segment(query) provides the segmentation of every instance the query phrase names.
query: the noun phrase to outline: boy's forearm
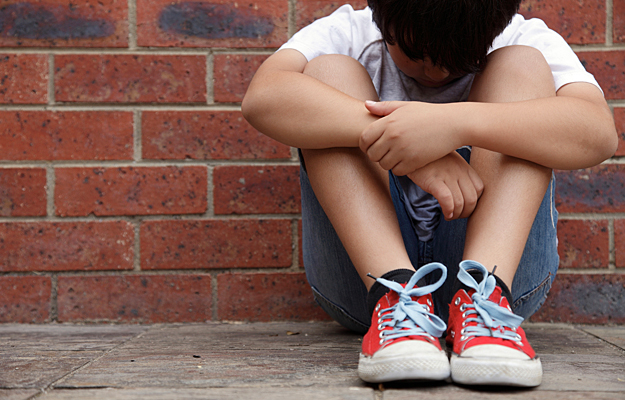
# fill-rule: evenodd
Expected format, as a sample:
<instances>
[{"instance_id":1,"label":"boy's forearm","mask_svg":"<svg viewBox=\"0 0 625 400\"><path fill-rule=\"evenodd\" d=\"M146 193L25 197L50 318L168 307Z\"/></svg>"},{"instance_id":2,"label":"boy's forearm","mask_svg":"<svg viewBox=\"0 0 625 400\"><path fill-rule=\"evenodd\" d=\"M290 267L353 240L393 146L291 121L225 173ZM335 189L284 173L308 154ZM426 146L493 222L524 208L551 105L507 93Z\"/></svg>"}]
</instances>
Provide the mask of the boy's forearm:
<instances>
[{"instance_id":1,"label":"boy's forearm","mask_svg":"<svg viewBox=\"0 0 625 400\"><path fill-rule=\"evenodd\" d=\"M313 78L297 72L280 71L266 74L251 84L242 105L242 110L246 119L258 130L278 141L294 147L306 148L358 147L359 137L366 126L377 119L367 111L362 101L347 95Z\"/></svg>"},{"instance_id":2,"label":"boy's forearm","mask_svg":"<svg viewBox=\"0 0 625 400\"><path fill-rule=\"evenodd\" d=\"M557 96L553 97L513 103L458 103L459 110L454 116L459 123L463 143L527 160L553 169L575 169L589 167L600 163L613 155L616 144L616 134L611 114L608 109L578 98Z\"/></svg>"}]
</instances>

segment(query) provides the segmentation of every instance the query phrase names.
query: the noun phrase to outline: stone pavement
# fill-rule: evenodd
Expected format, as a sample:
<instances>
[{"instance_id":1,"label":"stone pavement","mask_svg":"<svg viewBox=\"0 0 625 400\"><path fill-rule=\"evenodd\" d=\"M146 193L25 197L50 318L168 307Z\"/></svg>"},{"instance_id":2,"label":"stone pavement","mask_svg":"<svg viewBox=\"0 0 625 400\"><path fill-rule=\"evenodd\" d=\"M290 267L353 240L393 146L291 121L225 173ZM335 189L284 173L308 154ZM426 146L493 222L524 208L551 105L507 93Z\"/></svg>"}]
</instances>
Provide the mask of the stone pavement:
<instances>
[{"instance_id":1,"label":"stone pavement","mask_svg":"<svg viewBox=\"0 0 625 400\"><path fill-rule=\"evenodd\" d=\"M535 390L519 390L504 388L466 388L447 382L432 384L423 383L368 385L358 379L356 371L361 338L332 323L281 323L228 324L224 323L145 325L20 325L14 324L0 325L0 398L14 400L39 399L270 399L345 399L396 400L421 398L450 400L479 398L490 399L625 399L625 326L612 327L533 324L524 325L529 338L542 360L544 372L543 384Z\"/></svg>"}]
</instances>

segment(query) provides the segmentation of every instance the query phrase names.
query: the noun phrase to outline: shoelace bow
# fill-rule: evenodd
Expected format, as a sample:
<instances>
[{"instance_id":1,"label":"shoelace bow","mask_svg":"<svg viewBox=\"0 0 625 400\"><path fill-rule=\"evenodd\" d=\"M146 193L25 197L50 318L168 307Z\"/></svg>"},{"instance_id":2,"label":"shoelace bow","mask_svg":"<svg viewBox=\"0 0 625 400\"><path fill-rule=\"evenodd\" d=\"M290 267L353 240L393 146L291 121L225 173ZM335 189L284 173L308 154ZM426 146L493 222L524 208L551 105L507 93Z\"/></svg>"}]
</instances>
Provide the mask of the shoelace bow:
<instances>
[{"instance_id":1,"label":"shoelace bow","mask_svg":"<svg viewBox=\"0 0 625 400\"><path fill-rule=\"evenodd\" d=\"M496 281L494 276L488 274L487 269L480 263L468 260L460 263L460 267L458 278L460 281L470 288L475 289L475 293L471 297L474 304L464 304L460 311L466 310L465 315L472 315L472 317L466 319L465 322L477 322L477 326L467 326L463 328L463 336L490 336L519 342L522 338L516 332L516 330L524 319L519 316L514 314L506 308L492 302L489 298L496 286ZM479 284L476 281L466 270L477 270L482 274L483 278Z\"/></svg>"},{"instance_id":2,"label":"shoelace bow","mask_svg":"<svg viewBox=\"0 0 625 400\"><path fill-rule=\"evenodd\" d=\"M381 278L376 278L377 282L398 293L399 301L392 307L380 310L378 314L382 322L379 328L390 327L394 329L381 332L382 342L408 336L427 336L440 337L446 329L445 323L437 316L428 311L428 307L412 299L413 296L419 297L431 293L443 285L447 275L445 266L439 263L431 263L422 267L415 273L404 287L398 283ZM414 287L420 279L434 270L442 270L442 276L436 283L420 287Z\"/></svg>"}]
</instances>

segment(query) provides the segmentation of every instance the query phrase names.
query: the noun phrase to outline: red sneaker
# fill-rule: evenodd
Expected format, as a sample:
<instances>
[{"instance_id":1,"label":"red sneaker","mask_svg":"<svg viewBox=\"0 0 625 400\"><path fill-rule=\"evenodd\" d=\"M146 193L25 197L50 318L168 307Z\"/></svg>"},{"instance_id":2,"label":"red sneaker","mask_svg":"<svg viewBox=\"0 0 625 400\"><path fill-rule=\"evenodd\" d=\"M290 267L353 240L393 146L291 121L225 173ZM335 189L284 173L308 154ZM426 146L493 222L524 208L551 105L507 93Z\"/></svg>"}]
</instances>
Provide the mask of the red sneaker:
<instances>
[{"instance_id":1,"label":"red sneaker","mask_svg":"<svg viewBox=\"0 0 625 400\"><path fill-rule=\"evenodd\" d=\"M379 278L376 281L392 290L377 302L372 318L371 327L363 339L358 368L358 373L361 379L367 382L384 382L409 379L442 380L450 376L449 362L445 352L441 348L438 338L445 332L446 324L434 314L431 293L442 285L446 277L446 269L441 263L431 263L420 268L405 285ZM421 278L434 270L442 270L442 276L437 283L420 288L415 285Z\"/></svg>"},{"instance_id":2,"label":"red sneaker","mask_svg":"<svg viewBox=\"0 0 625 400\"><path fill-rule=\"evenodd\" d=\"M496 286L496 279L480 264L473 261L462 261L457 279L470 288L468 292L462 289L454 295L450 307L449 326L446 339L448 346L454 346L450 362L452 381L469 385L503 385L532 387L540 385L542 378L541 362L528 342L524 332L520 325L523 318L512 313L510 306L500 287ZM479 284L466 270L478 271L484 277Z\"/></svg>"}]
</instances>

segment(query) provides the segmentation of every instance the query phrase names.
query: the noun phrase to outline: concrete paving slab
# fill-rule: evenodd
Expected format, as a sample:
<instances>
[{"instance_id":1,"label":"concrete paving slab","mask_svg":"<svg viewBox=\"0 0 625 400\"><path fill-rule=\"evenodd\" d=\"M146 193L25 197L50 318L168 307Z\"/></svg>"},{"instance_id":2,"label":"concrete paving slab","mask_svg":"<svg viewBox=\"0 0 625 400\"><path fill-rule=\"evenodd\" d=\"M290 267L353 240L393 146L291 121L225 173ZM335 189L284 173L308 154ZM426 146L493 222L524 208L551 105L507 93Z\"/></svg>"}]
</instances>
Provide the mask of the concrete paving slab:
<instances>
[{"instance_id":1,"label":"concrete paving slab","mask_svg":"<svg viewBox=\"0 0 625 400\"><path fill-rule=\"evenodd\" d=\"M543 367L543 382L539 388L541 390L572 391L619 391L625 400L625 357L582 355L573 354L571 355L542 355L541 359Z\"/></svg>"},{"instance_id":2,"label":"concrete paving slab","mask_svg":"<svg viewBox=\"0 0 625 400\"><path fill-rule=\"evenodd\" d=\"M541 355L546 354L586 354L590 355L623 356L622 352L612 346L606 345L605 341L582 331L566 325L534 324L523 325L529 341L537 354Z\"/></svg>"},{"instance_id":3,"label":"concrete paving slab","mask_svg":"<svg viewBox=\"0 0 625 400\"><path fill-rule=\"evenodd\" d=\"M412 400L424 398L430 400L465 400L469 399L500 400L585 400L623 400L623 394L616 392L600 392L582 391L578 392L568 391L564 392L531 390L505 390L495 391L484 388L476 389L469 389L457 387L448 387L444 388L426 390L412 389L399 390L395 389L386 390L382 392L382 400Z\"/></svg>"},{"instance_id":4,"label":"concrete paving slab","mask_svg":"<svg viewBox=\"0 0 625 400\"><path fill-rule=\"evenodd\" d=\"M570 326L562 326L546 324L531 324L525 327L528 339L541 359L543 367L543 382L537 390L554 391L620 391L625 399L625 352L588 333Z\"/></svg>"},{"instance_id":5,"label":"concrete paving slab","mask_svg":"<svg viewBox=\"0 0 625 400\"><path fill-rule=\"evenodd\" d=\"M295 399L318 400L375 400L374 390L370 388L333 388L329 389L315 388L284 387L286 388L264 388L260 390L253 388L220 388L198 389L160 389L148 388L126 389L97 389L73 390L63 390L55 389L37 398L48 400L81 400L87 398L91 400L175 400L179 399L190 400L237 400L244 399L291 400Z\"/></svg>"},{"instance_id":6,"label":"concrete paving slab","mask_svg":"<svg viewBox=\"0 0 625 400\"><path fill-rule=\"evenodd\" d=\"M44 388L71 372L85 365L105 352L146 330L148 327L134 326L89 326L67 325L25 325L9 324L0 326L0 384L0 388L10 389L25 388Z\"/></svg>"},{"instance_id":7,"label":"concrete paving slab","mask_svg":"<svg viewBox=\"0 0 625 400\"><path fill-rule=\"evenodd\" d=\"M105 351L132 337L136 336L149 329L149 326L133 325L87 325L59 324L37 325L11 324L0 324L0 343L4 344L3 348L16 348L24 350L75 351Z\"/></svg>"},{"instance_id":8,"label":"concrete paving slab","mask_svg":"<svg viewBox=\"0 0 625 400\"><path fill-rule=\"evenodd\" d=\"M356 371L361 338L332 323L270 323L236 324L209 323L143 326L15 325L0 325L0 378L16 386L14 391L0 384L0 398L26 400L31 398L70 399L178 399L238 399L246 397L264 399L411 399L423 397L445 400L473 398L496 399L625 399L625 351L613 344L625 339L625 327L576 327L568 325L528 324L524 326L531 342L543 361L544 377L542 385L535 390L509 390L505 388L461 387L448 382L426 384L413 382L379 385L367 385L359 380ZM37 389L47 386L47 393L41 394Z\"/></svg>"},{"instance_id":9,"label":"concrete paving slab","mask_svg":"<svg viewBox=\"0 0 625 400\"><path fill-rule=\"evenodd\" d=\"M110 352L105 356L57 384L57 388L120 387L187 387L306 386L364 386L356 374L361 337L347 331L334 323L294 323L228 324L209 323L198 325L165 326L159 329L153 329L136 339Z\"/></svg>"},{"instance_id":10,"label":"concrete paving slab","mask_svg":"<svg viewBox=\"0 0 625 400\"><path fill-rule=\"evenodd\" d=\"M580 329L586 332L596 336L624 350L625 350L625 327L621 326L622 327L580 327Z\"/></svg>"},{"instance_id":11,"label":"concrete paving slab","mask_svg":"<svg viewBox=\"0 0 625 400\"><path fill-rule=\"evenodd\" d=\"M5 400L25 400L29 399L33 396L40 392L39 390L35 389L0 389L0 399Z\"/></svg>"}]
</instances>

